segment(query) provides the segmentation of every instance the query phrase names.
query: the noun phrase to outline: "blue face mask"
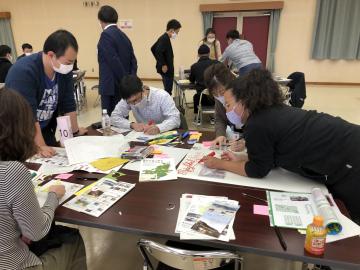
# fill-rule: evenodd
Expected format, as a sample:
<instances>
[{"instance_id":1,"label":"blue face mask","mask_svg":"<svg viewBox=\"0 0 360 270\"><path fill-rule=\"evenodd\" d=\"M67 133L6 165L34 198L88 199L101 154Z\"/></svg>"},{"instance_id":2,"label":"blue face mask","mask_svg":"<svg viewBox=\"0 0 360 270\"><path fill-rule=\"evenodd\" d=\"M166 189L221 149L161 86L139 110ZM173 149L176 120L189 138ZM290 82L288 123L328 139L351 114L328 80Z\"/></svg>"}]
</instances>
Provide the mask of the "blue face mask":
<instances>
[{"instance_id":1,"label":"blue face mask","mask_svg":"<svg viewBox=\"0 0 360 270\"><path fill-rule=\"evenodd\" d=\"M224 96L220 96L218 97L214 96L214 98L220 102L220 104L221 102L224 107L225 107L225 101Z\"/></svg>"},{"instance_id":2,"label":"blue face mask","mask_svg":"<svg viewBox=\"0 0 360 270\"><path fill-rule=\"evenodd\" d=\"M244 122L243 124L241 118L243 114L243 113L239 116L235 111L235 109L237 105L235 105L231 111L226 113L226 115L229 121L236 126L240 128L244 125Z\"/></svg>"}]
</instances>

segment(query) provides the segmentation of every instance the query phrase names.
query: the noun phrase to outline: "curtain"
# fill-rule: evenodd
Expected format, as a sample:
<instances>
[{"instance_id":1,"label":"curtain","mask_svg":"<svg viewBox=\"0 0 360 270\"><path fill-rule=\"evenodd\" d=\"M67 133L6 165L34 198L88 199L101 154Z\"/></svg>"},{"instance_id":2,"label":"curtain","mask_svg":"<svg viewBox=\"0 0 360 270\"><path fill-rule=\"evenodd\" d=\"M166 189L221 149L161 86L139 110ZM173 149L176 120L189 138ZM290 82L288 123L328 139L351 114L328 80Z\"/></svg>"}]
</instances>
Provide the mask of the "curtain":
<instances>
[{"instance_id":1,"label":"curtain","mask_svg":"<svg viewBox=\"0 0 360 270\"><path fill-rule=\"evenodd\" d=\"M269 49L269 53L267 61L267 67L270 72L274 72L275 68L275 54L277 42L278 31L280 19L281 9L276 9L278 10L272 10L271 13L270 17L269 36L269 43L268 45Z\"/></svg>"},{"instance_id":2,"label":"curtain","mask_svg":"<svg viewBox=\"0 0 360 270\"><path fill-rule=\"evenodd\" d=\"M213 23L213 19L214 15L213 12L202 12L203 20L203 26L204 36L205 34L207 29L212 27Z\"/></svg>"},{"instance_id":3,"label":"curtain","mask_svg":"<svg viewBox=\"0 0 360 270\"><path fill-rule=\"evenodd\" d=\"M316 12L315 17L313 35L311 57L314 59L344 59L349 60L360 59L360 0L317 0Z\"/></svg>"},{"instance_id":4,"label":"curtain","mask_svg":"<svg viewBox=\"0 0 360 270\"><path fill-rule=\"evenodd\" d=\"M17 56L15 44L11 27L10 20L11 19L0 19L0 45L7 45L11 48L12 52L12 56L15 61L17 57Z\"/></svg>"}]
</instances>

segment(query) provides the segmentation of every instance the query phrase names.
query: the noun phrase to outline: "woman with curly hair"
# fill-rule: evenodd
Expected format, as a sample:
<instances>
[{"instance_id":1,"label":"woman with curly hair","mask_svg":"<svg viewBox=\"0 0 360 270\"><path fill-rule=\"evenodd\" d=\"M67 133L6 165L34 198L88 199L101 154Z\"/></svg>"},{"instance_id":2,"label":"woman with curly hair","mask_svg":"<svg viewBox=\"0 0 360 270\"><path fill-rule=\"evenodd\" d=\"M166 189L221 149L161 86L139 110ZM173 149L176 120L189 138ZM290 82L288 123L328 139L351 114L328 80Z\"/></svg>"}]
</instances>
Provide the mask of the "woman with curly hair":
<instances>
[{"instance_id":1,"label":"woman with curly hair","mask_svg":"<svg viewBox=\"0 0 360 270\"><path fill-rule=\"evenodd\" d=\"M360 191L360 126L348 122L340 118L314 111L308 111L288 106L283 103L283 97L278 85L273 79L269 71L263 70L253 70L247 75L235 80L230 90L224 93L227 118L234 124L243 127L247 151L247 156L240 157L228 152L224 152L222 159L208 158L204 164L210 168L222 169L253 178L264 178L274 167L280 167L318 181L324 183L335 197L341 199L346 205L350 212L351 216L357 220L360 216L360 198L355 191Z\"/></svg>"}]
</instances>

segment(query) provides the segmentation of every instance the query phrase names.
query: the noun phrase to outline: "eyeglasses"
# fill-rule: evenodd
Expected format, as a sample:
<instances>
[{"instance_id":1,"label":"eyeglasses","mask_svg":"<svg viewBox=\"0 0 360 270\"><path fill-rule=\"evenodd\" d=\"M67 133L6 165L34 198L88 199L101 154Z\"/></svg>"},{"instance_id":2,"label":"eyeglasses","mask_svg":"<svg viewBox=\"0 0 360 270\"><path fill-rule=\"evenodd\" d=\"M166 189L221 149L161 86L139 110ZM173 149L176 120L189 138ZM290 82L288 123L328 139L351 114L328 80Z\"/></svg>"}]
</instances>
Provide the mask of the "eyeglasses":
<instances>
[{"instance_id":1,"label":"eyeglasses","mask_svg":"<svg viewBox=\"0 0 360 270\"><path fill-rule=\"evenodd\" d=\"M141 101L143 97L143 92L141 92L141 95L137 97L136 97L132 100L127 100L127 103L130 105L135 105Z\"/></svg>"}]
</instances>

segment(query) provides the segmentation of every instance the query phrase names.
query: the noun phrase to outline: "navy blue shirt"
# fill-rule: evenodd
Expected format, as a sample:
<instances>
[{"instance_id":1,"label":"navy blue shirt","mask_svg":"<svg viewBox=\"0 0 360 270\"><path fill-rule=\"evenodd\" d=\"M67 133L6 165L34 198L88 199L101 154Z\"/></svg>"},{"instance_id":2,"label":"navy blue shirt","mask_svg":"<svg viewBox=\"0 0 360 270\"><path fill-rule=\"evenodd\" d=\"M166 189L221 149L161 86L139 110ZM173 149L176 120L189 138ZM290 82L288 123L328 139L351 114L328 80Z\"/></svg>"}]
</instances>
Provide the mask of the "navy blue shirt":
<instances>
[{"instance_id":1,"label":"navy blue shirt","mask_svg":"<svg viewBox=\"0 0 360 270\"><path fill-rule=\"evenodd\" d=\"M63 114L76 111L76 106L73 89L72 73L66 74L55 73L55 78L53 81L49 79L45 73L42 58L42 51L20 59L12 66L8 73L5 83L6 87L15 90L25 97L31 106L34 116L43 129L54 115L54 111L58 111L59 114Z\"/></svg>"},{"instance_id":2,"label":"navy blue shirt","mask_svg":"<svg viewBox=\"0 0 360 270\"><path fill-rule=\"evenodd\" d=\"M58 90L57 77L55 73L55 76L53 80L49 79L45 74L45 84L46 88L45 88L43 96L38 106L37 111L37 120L38 120L41 127L42 128L46 127L47 125L50 121L56 109L58 102Z\"/></svg>"}]
</instances>

